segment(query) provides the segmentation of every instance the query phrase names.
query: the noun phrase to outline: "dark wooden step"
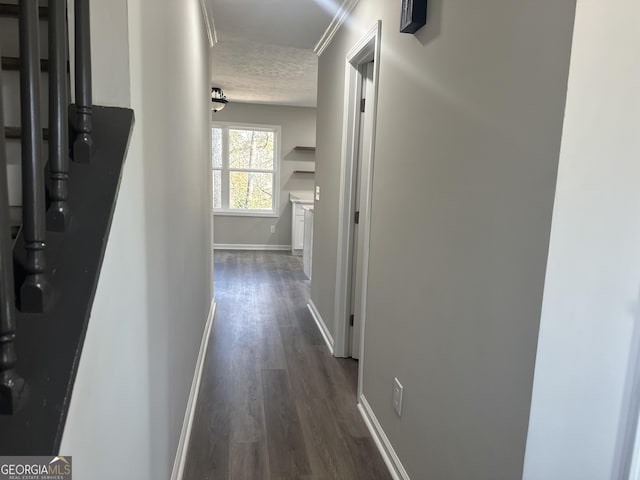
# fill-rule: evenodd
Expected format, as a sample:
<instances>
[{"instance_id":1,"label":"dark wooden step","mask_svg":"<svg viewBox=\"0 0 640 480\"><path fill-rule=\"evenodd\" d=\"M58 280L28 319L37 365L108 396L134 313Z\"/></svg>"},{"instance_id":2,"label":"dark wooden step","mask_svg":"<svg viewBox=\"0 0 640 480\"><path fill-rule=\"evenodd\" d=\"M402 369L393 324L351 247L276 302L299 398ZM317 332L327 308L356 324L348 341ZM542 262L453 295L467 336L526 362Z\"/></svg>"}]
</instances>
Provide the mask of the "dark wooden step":
<instances>
[{"instance_id":1,"label":"dark wooden step","mask_svg":"<svg viewBox=\"0 0 640 480\"><path fill-rule=\"evenodd\" d=\"M6 139L15 140L21 140L22 136L22 132L20 127L5 127L4 134ZM43 140L47 141L49 137L49 128L43 128Z\"/></svg>"},{"instance_id":2,"label":"dark wooden step","mask_svg":"<svg viewBox=\"0 0 640 480\"><path fill-rule=\"evenodd\" d=\"M12 4L0 3L0 17L13 18L18 18L19 14L19 6L16 4ZM40 19L47 19L49 15L48 14L48 7L44 6L39 6L39 15Z\"/></svg>"},{"instance_id":3,"label":"dark wooden step","mask_svg":"<svg viewBox=\"0 0 640 480\"><path fill-rule=\"evenodd\" d=\"M19 57L8 57L2 56L1 61L2 69L6 71L19 71L21 62ZM48 72L49 68L48 59L40 59L40 68L42 72Z\"/></svg>"}]
</instances>

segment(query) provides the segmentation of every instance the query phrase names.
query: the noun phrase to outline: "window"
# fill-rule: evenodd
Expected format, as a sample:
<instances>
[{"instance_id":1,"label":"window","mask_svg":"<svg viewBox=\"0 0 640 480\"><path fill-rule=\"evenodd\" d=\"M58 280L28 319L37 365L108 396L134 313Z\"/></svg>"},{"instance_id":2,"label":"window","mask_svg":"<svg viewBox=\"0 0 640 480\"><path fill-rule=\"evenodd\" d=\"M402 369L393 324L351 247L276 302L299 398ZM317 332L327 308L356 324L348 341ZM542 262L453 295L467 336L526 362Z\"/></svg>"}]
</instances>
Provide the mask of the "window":
<instances>
[{"instance_id":1,"label":"window","mask_svg":"<svg viewBox=\"0 0 640 480\"><path fill-rule=\"evenodd\" d=\"M277 216L278 212L279 166L279 145L280 127L274 126L215 123L212 126L212 160L214 192L214 213L232 215Z\"/></svg>"}]
</instances>

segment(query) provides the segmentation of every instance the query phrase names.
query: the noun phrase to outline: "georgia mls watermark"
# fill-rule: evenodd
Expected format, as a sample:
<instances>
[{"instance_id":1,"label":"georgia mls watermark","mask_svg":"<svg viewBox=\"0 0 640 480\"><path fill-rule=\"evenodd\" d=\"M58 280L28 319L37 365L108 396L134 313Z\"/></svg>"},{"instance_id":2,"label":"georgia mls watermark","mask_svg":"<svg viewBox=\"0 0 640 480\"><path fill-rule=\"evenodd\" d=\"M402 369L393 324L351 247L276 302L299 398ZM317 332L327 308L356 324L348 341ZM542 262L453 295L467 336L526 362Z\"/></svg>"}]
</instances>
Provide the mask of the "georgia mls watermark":
<instances>
[{"instance_id":1,"label":"georgia mls watermark","mask_svg":"<svg viewBox=\"0 0 640 480\"><path fill-rule=\"evenodd\" d=\"M69 456L65 457L58 456L54 457L48 456L0 456L0 480L72 480L72 457Z\"/></svg>"}]
</instances>

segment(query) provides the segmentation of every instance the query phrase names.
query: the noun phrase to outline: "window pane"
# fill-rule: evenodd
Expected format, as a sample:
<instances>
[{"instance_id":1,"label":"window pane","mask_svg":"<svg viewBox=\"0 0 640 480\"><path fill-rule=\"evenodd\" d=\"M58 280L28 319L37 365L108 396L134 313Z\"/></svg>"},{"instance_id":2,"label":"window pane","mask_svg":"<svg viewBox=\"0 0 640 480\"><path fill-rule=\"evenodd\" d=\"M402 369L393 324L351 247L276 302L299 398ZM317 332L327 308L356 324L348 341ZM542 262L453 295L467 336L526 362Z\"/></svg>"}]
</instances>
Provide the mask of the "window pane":
<instances>
[{"instance_id":1,"label":"window pane","mask_svg":"<svg viewBox=\"0 0 640 480\"><path fill-rule=\"evenodd\" d=\"M222 204L221 199L222 199L221 178L221 170L213 170L213 191L214 205L213 203L214 208L221 208Z\"/></svg>"},{"instance_id":2,"label":"window pane","mask_svg":"<svg viewBox=\"0 0 640 480\"><path fill-rule=\"evenodd\" d=\"M212 128L212 159L214 168L222 168L222 128Z\"/></svg>"},{"instance_id":3,"label":"window pane","mask_svg":"<svg viewBox=\"0 0 640 480\"><path fill-rule=\"evenodd\" d=\"M274 132L257 131L251 130L229 129L229 168L259 169L273 170L274 154Z\"/></svg>"},{"instance_id":4,"label":"window pane","mask_svg":"<svg viewBox=\"0 0 640 480\"><path fill-rule=\"evenodd\" d=\"M235 172L230 172L230 209L272 210L272 180L273 174L269 173Z\"/></svg>"}]
</instances>

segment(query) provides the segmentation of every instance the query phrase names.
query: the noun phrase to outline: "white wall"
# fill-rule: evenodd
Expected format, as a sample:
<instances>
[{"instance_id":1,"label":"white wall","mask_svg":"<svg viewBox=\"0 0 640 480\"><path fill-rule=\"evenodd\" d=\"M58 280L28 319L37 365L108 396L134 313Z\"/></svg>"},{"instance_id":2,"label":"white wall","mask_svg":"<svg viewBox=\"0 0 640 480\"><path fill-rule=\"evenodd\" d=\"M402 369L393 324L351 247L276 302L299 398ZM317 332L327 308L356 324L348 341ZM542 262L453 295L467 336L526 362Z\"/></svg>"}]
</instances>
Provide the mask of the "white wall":
<instances>
[{"instance_id":1,"label":"white wall","mask_svg":"<svg viewBox=\"0 0 640 480\"><path fill-rule=\"evenodd\" d=\"M400 3L381 0L362 0L319 60L316 181L323 193L316 204L314 230L324 239L314 242L312 298L327 324L333 325L337 224L344 87L344 55L377 20L382 19L382 42L372 204L371 236L364 360L364 393L411 479L485 480L516 479L522 475L539 322L565 100L574 9L573 0L489 0L484 2L429 0L429 24L416 35L399 34ZM399 419L392 410L392 381L396 375L404 386L403 416Z\"/></svg>"},{"instance_id":2,"label":"white wall","mask_svg":"<svg viewBox=\"0 0 640 480\"><path fill-rule=\"evenodd\" d=\"M212 112L213 121L265 124L281 126L281 162L279 218L228 216L216 215L216 219L215 244L291 245L291 205L289 201L289 191L312 191L314 187L314 174L294 174L293 170L315 170L315 153L295 151L294 146L315 146L315 109L311 108L237 103L230 102L221 112ZM277 232L271 233L270 228L274 224Z\"/></svg>"},{"instance_id":3,"label":"white wall","mask_svg":"<svg viewBox=\"0 0 640 480\"><path fill-rule=\"evenodd\" d=\"M131 93L129 63L128 0L91 0L90 5L92 59L91 57L93 103L97 105L127 107L131 106ZM70 71L73 72L75 67L75 37L74 14L74 0L67 0L69 40L69 53ZM75 76L70 74L71 96L71 102L75 99ZM42 53L46 53L46 38L42 39L46 33L46 29L41 31Z\"/></svg>"},{"instance_id":4,"label":"white wall","mask_svg":"<svg viewBox=\"0 0 640 480\"><path fill-rule=\"evenodd\" d=\"M212 297L210 189L209 160L210 156L208 47L198 0L189 0L178 3L167 0L128 0L131 103L137 118L124 170L112 227L60 451L74 456L74 474L80 479L105 480L114 478L113 459L117 459L117 478L136 480L168 479L176 452L199 347ZM94 53L108 47L94 41ZM127 31L120 23L113 28L114 32ZM106 18L125 18L119 15Z\"/></svg>"},{"instance_id":5,"label":"white wall","mask_svg":"<svg viewBox=\"0 0 640 480\"><path fill-rule=\"evenodd\" d=\"M128 107L131 103L130 90L129 57L128 53L129 41L127 15L127 0L96 1L92 0L90 4L91 23L92 61L92 90L94 104L101 105L124 106Z\"/></svg>"},{"instance_id":6,"label":"white wall","mask_svg":"<svg viewBox=\"0 0 640 480\"><path fill-rule=\"evenodd\" d=\"M612 0L605 4L594 1L578 1L565 118L536 366L525 470L526 480L598 480L627 478L624 470L632 444L637 416L640 333L640 138L638 131L640 112L640 62L638 58L640 5L636 0Z\"/></svg>"}]
</instances>

